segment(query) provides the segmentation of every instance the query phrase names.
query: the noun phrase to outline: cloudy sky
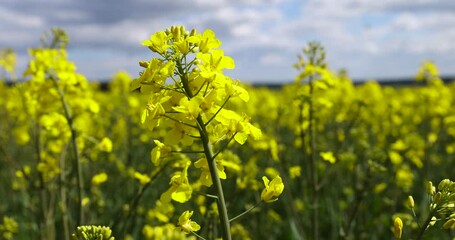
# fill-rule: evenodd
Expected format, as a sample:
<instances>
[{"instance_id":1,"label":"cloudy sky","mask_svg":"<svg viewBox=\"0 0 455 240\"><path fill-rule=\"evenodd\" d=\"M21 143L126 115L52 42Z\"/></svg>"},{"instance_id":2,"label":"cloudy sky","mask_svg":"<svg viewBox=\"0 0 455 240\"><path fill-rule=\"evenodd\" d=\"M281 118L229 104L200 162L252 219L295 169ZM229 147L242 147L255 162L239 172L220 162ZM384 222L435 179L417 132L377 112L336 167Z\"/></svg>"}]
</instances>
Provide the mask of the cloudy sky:
<instances>
[{"instance_id":1,"label":"cloudy sky","mask_svg":"<svg viewBox=\"0 0 455 240\"><path fill-rule=\"evenodd\" d=\"M297 73L292 67L303 47L310 41L320 41L325 47L330 68L334 70L345 68L354 79L378 79L404 77L412 77L423 60L432 60L437 64L442 75L455 75L455 0L193 0L22 0L0 0L0 48L13 47L18 53L18 72L22 71L27 63L27 48L39 46L39 38L43 32L53 27L64 28L70 36L69 57L78 66L78 70L90 79L107 79L119 70L125 70L135 77L140 69L137 63L141 60L149 60L152 56L150 51L141 45L141 41L149 38L150 34L176 24L184 24L188 29L195 28L201 31L207 28L212 28L223 43L222 48L236 61L236 69L225 73L230 76L248 82L291 82Z\"/></svg>"}]
</instances>

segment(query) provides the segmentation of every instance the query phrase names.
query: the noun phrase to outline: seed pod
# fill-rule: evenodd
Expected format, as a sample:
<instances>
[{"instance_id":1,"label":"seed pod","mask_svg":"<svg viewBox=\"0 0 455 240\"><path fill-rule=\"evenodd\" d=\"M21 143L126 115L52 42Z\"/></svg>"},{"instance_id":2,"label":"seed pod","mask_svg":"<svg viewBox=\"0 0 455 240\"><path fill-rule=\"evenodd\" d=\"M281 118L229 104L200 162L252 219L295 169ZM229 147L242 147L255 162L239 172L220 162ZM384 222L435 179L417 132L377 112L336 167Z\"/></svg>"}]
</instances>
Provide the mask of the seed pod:
<instances>
[{"instance_id":1,"label":"seed pod","mask_svg":"<svg viewBox=\"0 0 455 240\"><path fill-rule=\"evenodd\" d=\"M434 204L438 204L441 198L442 194L441 192L437 192L434 196L433 198L433 202Z\"/></svg>"}]
</instances>

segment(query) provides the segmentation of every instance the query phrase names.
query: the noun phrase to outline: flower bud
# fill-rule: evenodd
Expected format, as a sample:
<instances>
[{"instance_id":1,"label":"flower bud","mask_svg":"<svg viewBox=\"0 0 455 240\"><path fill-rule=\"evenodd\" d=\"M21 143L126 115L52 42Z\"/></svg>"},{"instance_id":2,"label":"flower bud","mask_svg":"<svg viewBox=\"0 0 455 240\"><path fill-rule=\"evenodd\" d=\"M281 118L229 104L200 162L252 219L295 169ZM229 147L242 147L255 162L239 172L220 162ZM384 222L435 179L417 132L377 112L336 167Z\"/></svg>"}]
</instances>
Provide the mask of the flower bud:
<instances>
[{"instance_id":1,"label":"flower bud","mask_svg":"<svg viewBox=\"0 0 455 240\"><path fill-rule=\"evenodd\" d=\"M403 226L403 223L401 219L402 218L396 217L394 220L393 233L396 239L401 239Z\"/></svg>"},{"instance_id":2,"label":"flower bud","mask_svg":"<svg viewBox=\"0 0 455 240\"><path fill-rule=\"evenodd\" d=\"M147 68L149 64L147 61L140 61L139 64L141 67Z\"/></svg>"},{"instance_id":3,"label":"flower bud","mask_svg":"<svg viewBox=\"0 0 455 240\"><path fill-rule=\"evenodd\" d=\"M408 196L407 203L408 207L410 208L414 208L415 205L414 200L412 196Z\"/></svg>"},{"instance_id":4,"label":"flower bud","mask_svg":"<svg viewBox=\"0 0 455 240\"><path fill-rule=\"evenodd\" d=\"M175 41L179 41L179 40L181 36L180 27L178 26L172 26L171 29L171 33L173 34L173 38Z\"/></svg>"},{"instance_id":5,"label":"flower bud","mask_svg":"<svg viewBox=\"0 0 455 240\"><path fill-rule=\"evenodd\" d=\"M190 36L195 36L196 34L196 30L197 29L193 28L190 33Z\"/></svg>"},{"instance_id":6,"label":"flower bud","mask_svg":"<svg viewBox=\"0 0 455 240\"><path fill-rule=\"evenodd\" d=\"M181 25L179 29L180 33L183 34L186 32L185 26Z\"/></svg>"},{"instance_id":7,"label":"flower bud","mask_svg":"<svg viewBox=\"0 0 455 240\"><path fill-rule=\"evenodd\" d=\"M436 220L436 217L433 216L431 219L430 223L429 221L429 226L433 226L436 222L437 218Z\"/></svg>"},{"instance_id":8,"label":"flower bud","mask_svg":"<svg viewBox=\"0 0 455 240\"><path fill-rule=\"evenodd\" d=\"M445 179L441 181L438 186L438 190L441 191L442 191L449 187L451 182L449 179Z\"/></svg>"},{"instance_id":9,"label":"flower bud","mask_svg":"<svg viewBox=\"0 0 455 240\"><path fill-rule=\"evenodd\" d=\"M455 219L450 219L444 223L443 226L444 229L448 229L454 226L455 226Z\"/></svg>"},{"instance_id":10,"label":"flower bud","mask_svg":"<svg viewBox=\"0 0 455 240\"><path fill-rule=\"evenodd\" d=\"M451 181L453 182L450 182L450 186L448 187L448 191L455 192L455 182Z\"/></svg>"},{"instance_id":11,"label":"flower bud","mask_svg":"<svg viewBox=\"0 0 455 240\"><path fill-rule=\"evenodd\" d=\"M428 194L432 196L433 195L435 194L435 188L432 183L431 181L428 181L426 185L426 190Z\"/></svg>"}]
</instances>

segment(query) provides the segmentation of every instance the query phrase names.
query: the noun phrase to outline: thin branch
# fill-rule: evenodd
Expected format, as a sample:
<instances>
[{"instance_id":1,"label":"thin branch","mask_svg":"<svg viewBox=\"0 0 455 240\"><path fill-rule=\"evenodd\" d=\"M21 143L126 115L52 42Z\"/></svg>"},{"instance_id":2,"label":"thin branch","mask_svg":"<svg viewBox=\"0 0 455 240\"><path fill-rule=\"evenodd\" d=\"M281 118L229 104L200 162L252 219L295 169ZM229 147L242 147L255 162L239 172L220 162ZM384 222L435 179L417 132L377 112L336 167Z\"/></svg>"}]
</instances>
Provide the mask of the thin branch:
<instances>
[{"instance_id":1,"label":"thin branch","mask_svg":"<svg viewBox=\"0 0 455 240\"><path fill-rule=\"evenodd\" d=\"M232 222L236 220L250 212L260 205L260 204L264 202L262 201L261 201L257 203L253 206L240 214L233 218L228 221L231 222Z\"/></svg>"},{"instance_id":2,"label":"thin branch","mask_svg":"<svg viewBox=\"0 0 455 240\"><path fill-rule=\"evenodd\" d=\"M223 151L226 149L229 144L234 138L237 133L237 132L233 134L233 135L221 149L220 147L220 149L217 153L213 155L213 159L217 158L215 157L217 156Z\"/></svg>"},{"instance_id":3,"label":"thin branch","mask_svg":"<svg viewBox=\"0 0 455 240\"><path fill-rule=\"evenodd\" d=\"M172 150L171 153L189 153L194 154L192 153L196 154L200 153L204 153L204 152L203 150L199 151L182 151Z\"/></svg>"},{"instance_id":4,"label":"thin branch","mask_svg":"<svg viewBox=\"0 0 455 240\"><path fill-rule=\"evenodd\" d=\"M65 115L71 134L71 142L73 150L74 157L76 162L76 167L77 189L78 199L76 221L76 226L80 226L83 221L82 201L83 197L82 190L83 192L82 171L81 166L80 155L77 142L77 136L75 128L73 124L73 117L70 111L70 109L65 97L63 90L59 86L56 78L52 74L50 78L53 82L59 94L63 107Z\"/></svg>"},{"instance_id":5,"label":"thin branch","mask_svg":"<svg viewBox=\"0 0 455 240\"><path fill-rule=\"evenodd\" d=\"M204 193L200 192L194 192L197 194L211 198L216 199L218 200L218 196Z\"/></svg>"},{"instance_id":6,"label":"thin branch","mask_svg":"<svg viewBox=\"0 0 455 240\"><path fill-rule=\"evenodd\" d=\"M203 240L207 240L205 238L197 234L196 232L192 231L190 232L198 238Z\"/></svg>"},{"instance_id":7,"label":"thin branch","mask_svg":"<svg viewBox=\"0 0 455 240\"><path fill-rule=\"evenodd\" d=\"M186 123L180 120L174 118L167 115L162 115L165 117L169 119L184 125L190 127L197 129L197 127L193 125Z\"/></svg>"},{"instance_id":8,"label":"thin branch","mask_svg":"<svg viewBox=\"0 0 455 240\"><path fill-rule=\"evenodd\" d=\"M211 122L223 108L226 104L230 98L230 95L225 101L219 108L215 114L205 123L205 126L208 126Z\"/></svg>"}]
</instances>

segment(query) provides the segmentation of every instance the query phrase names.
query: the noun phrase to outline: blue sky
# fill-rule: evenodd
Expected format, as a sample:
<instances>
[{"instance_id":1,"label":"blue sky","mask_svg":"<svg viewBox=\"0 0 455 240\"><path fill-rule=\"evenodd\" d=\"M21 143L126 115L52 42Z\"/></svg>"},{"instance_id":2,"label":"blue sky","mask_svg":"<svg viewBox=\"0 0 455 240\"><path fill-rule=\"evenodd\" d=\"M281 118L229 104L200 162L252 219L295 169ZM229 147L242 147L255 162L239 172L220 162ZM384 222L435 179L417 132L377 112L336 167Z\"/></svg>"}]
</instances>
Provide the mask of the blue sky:
<instances>
[{"instance_id":1,"label":"blue sky","mask_svg":"<svg viewBox=\"0 0 455 240\"><path fill-rule=\"evenodd\" d=\"M437 64L442 75L455 75L455 1L451 0L238 0L132 0L128 1L120 0L0 0L0 48L13 47L18 53L18 76L25 67L28 59L27 48L39 46L39 36L52 27L64 28L70 34L69 57L78 67L78 71L93 80L110 78L116 71L124 70L137 77L139 70L138 61L151 59L151 52L140 43L155 32L177 24L202 31L207 28L212 28L223 43L222 47L236 62L236 69L225 73L246 82L290 82L297 73L292 67L303 47L310 41L319 41L325 46L330 69L336 70L345 68L353 79L375 79L412 77L423 60L432 60Z\"/></svg>"}]
</instances>

